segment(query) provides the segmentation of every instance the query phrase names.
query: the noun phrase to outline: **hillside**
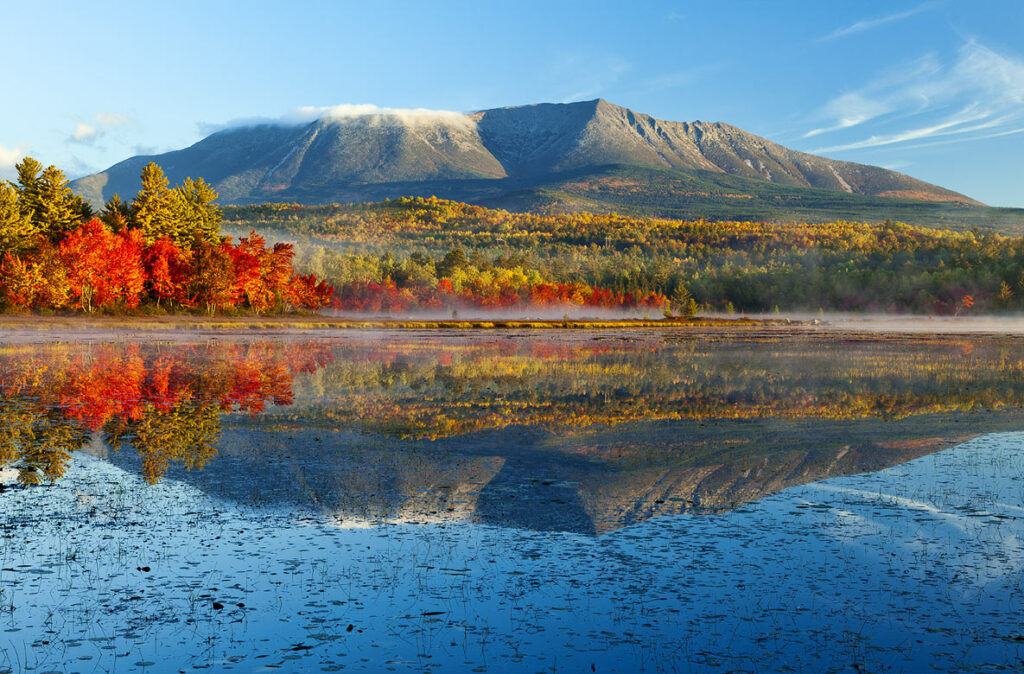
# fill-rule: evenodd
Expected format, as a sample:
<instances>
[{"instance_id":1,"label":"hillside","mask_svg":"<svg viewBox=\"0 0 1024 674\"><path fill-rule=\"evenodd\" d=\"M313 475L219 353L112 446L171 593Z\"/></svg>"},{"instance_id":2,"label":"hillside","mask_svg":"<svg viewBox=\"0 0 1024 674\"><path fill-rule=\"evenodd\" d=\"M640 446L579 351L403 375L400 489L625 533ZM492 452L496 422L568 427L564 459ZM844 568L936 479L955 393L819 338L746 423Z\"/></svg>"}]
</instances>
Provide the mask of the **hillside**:
<instances>
[{"instance_id":1,"label":"hillside","mask_svg":"<svg viewBox=\"0 0 1024 674\"><path fill-rule=\"evenodd\" d=\"M968 223L1005 228L1008 222L1024 220L1021 213L987 208L966 196L887 169L835 160L797 152L724 123L665 121L599 100L566 104L543 104L487 110L470 114L390 111L339 117L325 117L302 126L262 125L222 130L185 149L159 155L134 157L73 183L73 189L96 205L116 194L132 194L138 189L140 168L152 160L161 165L172 182L200 175L218 189L225 204L246 204L287 201L309 204L375 201L402 196L436 196L477 204L538 212L546 209L616 211L668 217L709 217L735 219L898 219L925 224Z\"/></svg>"},{"instance_id":2,"label":"hillside","mask_svg":"<svg viewBox=\"0 0 1024 674\"><path fill-rule=\"evenodd\" d=\"M577 306L626 309L642 315L670 303L681 312L692 297L702 311L770 312L776 310L953 314L1024 311L1024 249L1021 238L968 230L959 232L887 221L875 225L844 221L819 224L802 222L773 223L640 218L616 214L569 213L553 214L518 213L438 199L402 198L379 203L309 206L278 204L224 207L224 228L238 236L256 229L271 238L296 242L296 269L326 279L335 289L336 307L343 310L392 312L423 311L447 313L472 307L514 307Z\"/></svg>"}]
</instances>

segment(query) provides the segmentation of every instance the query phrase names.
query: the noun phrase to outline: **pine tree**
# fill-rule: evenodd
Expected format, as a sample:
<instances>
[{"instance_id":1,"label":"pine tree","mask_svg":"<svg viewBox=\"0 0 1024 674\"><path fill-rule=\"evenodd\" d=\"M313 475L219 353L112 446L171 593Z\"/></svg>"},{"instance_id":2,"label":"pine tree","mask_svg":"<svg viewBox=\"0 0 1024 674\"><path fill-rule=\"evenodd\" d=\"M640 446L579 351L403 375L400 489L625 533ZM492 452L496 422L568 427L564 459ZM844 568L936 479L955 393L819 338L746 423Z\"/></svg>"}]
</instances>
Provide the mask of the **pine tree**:
<instances>
[{"instance_id":1,"label":"pine tree","mask_svg":"<svg viewBox=\"0 0 1024 674\"><path fill-rule=\"evenodd\" d=\"M692 298L690 293L682 282L678 282L676 287L672 294L671 301L671 307L675 309L678 313L685 315L688 303Z\"/></svg>"},{"instance_id":2,"label":"pine tree","mask_svg":"<svg viewBox=\"0 0 1024 674\"><path fill-rule=\"evenodd\" d=\"M131 211L134 225L141 230L146 241L150 243L162 237L167 237L177 242L180 235L181 222L179 218L179 210L175 192L168 188L169 183L162 170L156 163L151 162L143 168L141 175L142 186L132 202Z\"/></svg>"},{"instance_id":3,"label":"pine tree","mask_svg":"<svg viewBox=\"0 0 1024 674\"><path fill-rule=\"evenodd\" d=\"M43 169L41 163L31 157L25 157L15 166L18 176L18 183L20 187L20 199L22 207L30 218L34 219L41 206L40 197L39 175Z\"/></svg>"},{"instance_id":4,"label":"pine tree","mask_svg":"<svg viewBox=\"0 0 1024 674\"><path fill-rule=\"evenodd\" d=\"M52 240L57 240L76 228L81 222L84 214L91 212L80 197L74 194L68 186L68 180L62 171L51 165L45 169L39 177L37 183L38 203L34 217L35 225Z\"/></svg>"},{"instance_id":5,"label":"pine tree","mask_svg":"<svg viewBox=\"0 0 1024 674\"><path fill-rule=\"evenodd\" d=\"M132 217L131 206L125 202L115 193L106 203L100 214L100 219L114 232L120 232L131 227L132 223Z\"/></svg>"},{"instance_id":6,"label":"pine tree","mask_svg":"<svg viewBox=\"0 0 1024 674\"><path fill-rule=\"evenodd\" d=\"M19 196L19 192L14 186L4 183L0 183L0 254L7 252L19 253L32 245L33 238L37 231L28 212L23 207Z\"/></svg>"},{"instance_id":7,"label":"pine tree","mask_svg":"<svg viewBox=\"0 0 1024 674\"><path fill-rule=\"evenodd\" d=\"M201 178L195 180L187 177L182 185L175 188L175 204L180 222L180 240L175 241L180 245L191 245L200 239L210 243L219 242L222 211L215 202L219 196L217 192Z\"/></svg>"}]
</instances>

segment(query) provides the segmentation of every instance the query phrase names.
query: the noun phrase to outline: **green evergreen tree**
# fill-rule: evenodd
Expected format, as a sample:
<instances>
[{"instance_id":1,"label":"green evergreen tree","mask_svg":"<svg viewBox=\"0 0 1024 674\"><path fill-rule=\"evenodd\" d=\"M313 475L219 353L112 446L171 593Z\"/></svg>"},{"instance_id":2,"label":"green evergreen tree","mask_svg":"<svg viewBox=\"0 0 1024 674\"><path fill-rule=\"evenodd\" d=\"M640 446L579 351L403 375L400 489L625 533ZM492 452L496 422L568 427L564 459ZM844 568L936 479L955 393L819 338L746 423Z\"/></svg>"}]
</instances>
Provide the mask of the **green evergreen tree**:
<instances>
[{"instance_id":1,"label":"green evergreen tree","mask_svg":"<svg viewBox=\"0 0 1024 674\"><path fill-rule=\"evenodd\" d=\"M62 171L51 165L44 170L32 184L29 200L29 204L33 212L32 217L35 226L52 240L56 240L78 227L84 218L91 214L91 210L79 196L74 194L69 187L67 178Z\"/></svg>"},{"instance_id":2,"label":"green evergreen tree","mask_svg":"<svg viewBox=\"0 0 1024 674\"><path fill-rule=\"evenodd\" d=\"M188 240L175 242L190 245L199 239L213 244L219 242L222 212L219 206L215 203L219 196L217 192L201 178L195 180L187 177L182 185L175 188L175 204L180 222L180 237Z\"/></svg>"},{"instance_id":3,"label":"green evergreen tree","mask_svg":"<svg viewBox=\"0 0 1024 674\"><path fill-rule=\"evenodd\" d=\"M673 292L670 300L671 306L674 310L680 314L685 315L688 304L692 297L689 291L682 282L678 282L677 286Z\"/></svg>"},{"instance_id":4,"label":"green evergreen tree","mask_svg":"<svg viewBox=\"0 0 1024 674\"><path fill-rule=\"evenodd\" d=\"M464 268L468 263L464 250L460 247L456 247L448 252L436 267L436 274L438 278L448 277L454 270Z\"/></svg>"},{"instance_id":5,"label":"green evergreen tree","mask_svg":"<svg viewBox=\"0 0 1024 674\"><path fill-rule=\"evenodd\" d=\"M0 183L0 255L6 252L19 253L32 245L34 236L38 231L34 225L28 212L22 207L19 192L14 186L6 183Z\"/></svg>"},{"instance_id":6,"label":"green evergreen tree","mask_svg":"<svg viewBox=\"0 0 1024 674\"><path fill-rule=\"evenodd\" d=\"M43 169L41 163L31 157L25 157L15 167L17 171L21 206L33 221L41 207L41 201L39 181L39 175Z\"/></svg>"},{"instance_id":7,"label":"green evergreen tree","mask_svg":"<svg viewBox=\"0 0 1024 674\"><path fill-rule=\"evenodd\" d=\"M168 188L169 182L162 170L156 163L151 162L143 168L141 175L142 187L133 200L131 208L133 225L141 229L147 242L151 242L166 236L177 242L181 232L180 210L175 192Z\"/></svg>"},{"instance_id":8,"label":"green evergreen tree","mask_svg":"<svg viewBox=\"0 0 1024 674\"><path fill-rule=\"evenodd\" d=\"M99 216L109 228L116 233L132 227L132 214L130 205L125 202L115 193L106 203Z\"/></svg>"}]
</instances>

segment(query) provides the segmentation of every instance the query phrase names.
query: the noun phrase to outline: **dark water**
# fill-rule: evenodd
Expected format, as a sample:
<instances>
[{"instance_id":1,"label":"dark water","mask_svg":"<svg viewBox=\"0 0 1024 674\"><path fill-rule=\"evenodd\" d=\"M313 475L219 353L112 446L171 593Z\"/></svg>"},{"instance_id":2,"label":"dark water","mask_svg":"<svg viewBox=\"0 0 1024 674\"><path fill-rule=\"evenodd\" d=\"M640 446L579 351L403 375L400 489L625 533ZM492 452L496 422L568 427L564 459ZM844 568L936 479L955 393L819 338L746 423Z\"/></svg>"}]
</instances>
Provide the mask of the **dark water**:
<instances>
[{"instance_id":1,"label":"dark water","mask_svg":"<svg viewBox=\"0 0 1024 674\"><path fill-rule=\"evenodd\" d=\"M957 670L1024 667L1024 342L989 337L696 339L673 334L488 333L475 337L428 332L351 334L332 339L219 339L149 343L120 340L4 345L0 362L0 671L374 670L455 671Z\"/></svg>"}]
</instances>

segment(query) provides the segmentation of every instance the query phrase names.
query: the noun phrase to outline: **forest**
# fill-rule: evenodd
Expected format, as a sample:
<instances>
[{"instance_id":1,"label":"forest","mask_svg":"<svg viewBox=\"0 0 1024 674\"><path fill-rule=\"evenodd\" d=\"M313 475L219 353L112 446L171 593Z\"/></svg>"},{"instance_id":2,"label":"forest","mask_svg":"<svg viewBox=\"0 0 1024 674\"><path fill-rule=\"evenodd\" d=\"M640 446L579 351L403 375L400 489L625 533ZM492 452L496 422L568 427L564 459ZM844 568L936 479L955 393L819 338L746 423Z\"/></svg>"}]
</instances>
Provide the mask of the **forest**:
<instances>
[{"instance_id":1,"label":"forest","mask_svg":"<svg viewBox=\"0 0 1024 674\"><path fill-rule=\"evenodd\" d=\"M954 231L892 222L781 223L659 219L605 213L517 213L435 198L407 197L375 203L311 206L282 203L221 207L214 189L199 177L171 187L159 166L151 163L142 170L140 191L128 203L115 195L98 212L69 189L64 173L28 157L17 165L17 181L0 184L0 310L11 311L262 313L329 309L337 311L396 315L432 312L448 315L465 308L497 312L530 308L558 312L573 307L688 317L701 313L743 313L844 311L954 315L1017 312L1024 309L1024 238L978 230Z\"/></svg>"},{"instance_id":2,"label":"forest","mask_svg":"<svg viewBox=\"0 0 1024 674\"><path fill-rule=\"evenodd\" d=\"M208 312L243 310L258 314L270 311L316 310L328 304L334 289L314 277L292 271L293 247L285 242L268 247L266 240L254 232L234 242L220 231L222 212L216 203L217 193L201 179L188 179L172 189L161 168L152 162L141 171L142 188L128 204L115 195L98 214L68 187L66 176L54 166L45 167L30 157L17 164L17 182L0 183L0 305L7 310L71 310L119 313L144 307L150 311L184 310Z\"/></svg>"},{"instance_id":3,"label":"forest","mask_svg":"<svg viewBox=\"0 0 1024 674\"><path fill-rule=\"evenodd\" d=\"M955 231L892 222L777 223L658 219L587 213L517 213L433 198L403 198L378 203L312 206L277 204L225 207L225 228L238 231L259 230L267 235L296 241L296 268L325 279L336 288L335 307L401 310L446 299L451 294L489 306L522 303L551 286L595 289L651 307L662 301L672 313L709 312L833 311L944 314L1019 312L1024 306L1024 238L977 230Z\"/></svg>"}]
</instances>

